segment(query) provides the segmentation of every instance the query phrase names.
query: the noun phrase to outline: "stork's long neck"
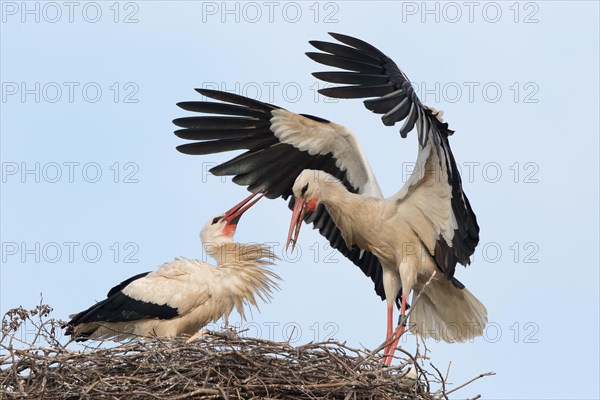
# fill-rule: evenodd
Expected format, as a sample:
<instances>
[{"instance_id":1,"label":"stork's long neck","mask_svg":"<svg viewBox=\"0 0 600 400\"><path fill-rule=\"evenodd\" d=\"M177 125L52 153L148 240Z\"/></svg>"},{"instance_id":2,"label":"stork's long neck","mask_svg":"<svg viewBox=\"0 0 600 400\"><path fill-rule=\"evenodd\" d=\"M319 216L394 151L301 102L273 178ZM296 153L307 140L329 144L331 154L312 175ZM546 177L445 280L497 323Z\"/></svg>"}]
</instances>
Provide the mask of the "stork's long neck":
<instances>
[{"instance_id":1,"label":"stork's long neck","mask_svg":"<svg viewBox=\"0 0 600 400\"><path fill-rule=\"evenodd\" d=\"M348 247L362 241L362 235L359 228L362 224L361 217L365 213L364 200L362 196L349 192L341 182L337 180L329 180L320 183L320 202L324 204L328 212L339 229Z\"/></svg>"}]
</instances>

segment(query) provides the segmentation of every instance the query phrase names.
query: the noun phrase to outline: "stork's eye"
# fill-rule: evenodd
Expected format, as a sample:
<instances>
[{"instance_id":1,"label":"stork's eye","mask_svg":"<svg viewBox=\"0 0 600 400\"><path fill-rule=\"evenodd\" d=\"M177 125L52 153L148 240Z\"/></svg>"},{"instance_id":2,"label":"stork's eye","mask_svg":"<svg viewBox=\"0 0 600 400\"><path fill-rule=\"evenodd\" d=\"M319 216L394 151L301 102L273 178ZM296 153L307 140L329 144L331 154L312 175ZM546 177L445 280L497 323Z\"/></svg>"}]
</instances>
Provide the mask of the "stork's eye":
<instances>
[{"instance_id":1,"label":"stork's eye","mask_svg":"<svg viewBox=\"0 0 600 400\"><path fill-rule=\"evenodd\" d=\"M213 225L217 223L222 217L215 217L212 221L212 223Z\"/></svg>"},{"instance_id":2,"label":"stork's eye","mask_svg":"<svg viewBox=\"0 0 600 400\"><path fill-rule=\"evenodd\" d=\"M301 195L304 196L308 188L308 182L302 189L301 191Z\"/></svg>"}]
</instances>

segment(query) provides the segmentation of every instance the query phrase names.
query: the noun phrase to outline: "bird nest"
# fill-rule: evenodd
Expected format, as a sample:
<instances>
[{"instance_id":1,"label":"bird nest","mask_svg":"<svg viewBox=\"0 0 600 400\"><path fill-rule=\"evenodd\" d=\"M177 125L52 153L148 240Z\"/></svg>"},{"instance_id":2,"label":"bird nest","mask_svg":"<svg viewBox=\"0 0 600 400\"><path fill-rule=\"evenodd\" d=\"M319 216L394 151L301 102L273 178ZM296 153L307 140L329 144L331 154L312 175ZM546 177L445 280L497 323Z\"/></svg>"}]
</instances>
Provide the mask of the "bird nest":
<instances>
[{"instance_id":1,"label":"bird nest","mask_svg":"<svg viewBox=\"0 0 600 400\"><path fill-rule=\"evenodd\" d=\"M424 356L413 356L399 349L402 355L396 359L390 368L381 363L381 352L350 348L344 343L333 341L310 343L296 347L286 343L243 337L241 333L232 331L208 332L188 344L184 339L144 338L123 343L72 350L58 340L63 322L50 318L51 307L41 304L31 311L20 308L11 310L4 315L0 340L0 398L5 399L113 399L117 398L138 399L206 399L212 398L235 399L265 398L276 399L431 399L447 398L446 379L434 366L432 373L424 368ZM32 339L24 341L22 336L24 325Z\"/></svg>"}]
</instances>

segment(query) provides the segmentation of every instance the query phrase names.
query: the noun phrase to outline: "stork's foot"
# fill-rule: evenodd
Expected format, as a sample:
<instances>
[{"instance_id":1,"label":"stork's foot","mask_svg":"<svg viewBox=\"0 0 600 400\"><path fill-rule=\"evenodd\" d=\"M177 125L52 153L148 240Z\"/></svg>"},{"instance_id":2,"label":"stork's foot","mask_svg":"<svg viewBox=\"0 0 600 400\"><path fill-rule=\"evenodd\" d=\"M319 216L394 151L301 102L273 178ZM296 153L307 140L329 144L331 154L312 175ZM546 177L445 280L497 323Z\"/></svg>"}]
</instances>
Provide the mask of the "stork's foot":
<instances>
[{"instance_id":1,"label":"stork's foot","mask_svg":"<svg viewBox=\"0 0 600 400\"><path fill-rule=\"evenodd\" d=\"M209 332L207 331L209 330L203 329L190 337L190 338L186 340L186 343L190 343L194 341L199 338L199 337L204 335Z\"/></svg>"}]
</instances>

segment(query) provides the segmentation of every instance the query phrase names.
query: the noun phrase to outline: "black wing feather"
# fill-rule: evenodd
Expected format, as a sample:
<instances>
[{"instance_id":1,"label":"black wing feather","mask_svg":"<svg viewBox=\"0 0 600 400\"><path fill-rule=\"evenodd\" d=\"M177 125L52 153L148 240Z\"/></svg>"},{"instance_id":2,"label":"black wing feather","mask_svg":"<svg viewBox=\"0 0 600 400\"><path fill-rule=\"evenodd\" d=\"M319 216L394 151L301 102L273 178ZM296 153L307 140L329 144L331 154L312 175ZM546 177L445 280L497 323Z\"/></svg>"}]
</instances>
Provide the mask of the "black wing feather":
<instances>
[{"instance_id":1,"label":"black wing feather","mask_svg":"<svg viewBox=\"0 0 600 400\"><path fill-rule=\"evenodd\" d=\"M209 154L233 150L237 150L246 149L251 150L258 149L278 142L276 137L260 137L258 138L252 137L241 139L230 139L216 140L192 143L178 146L177 150L186 154L198 155Z\"/></svg>"},{"instance_id":2,"label":"black wing feather","mask_svg":"<svg viewBox=\"0 0 600 400\"><path fill-rule=\"evenodd\" d=\"M335 43L320 41L308 41L311 45L319 50L341 57L350 58L363 62L376 65L380 63L381 60L377 57L373 57L367 54L363 51L357 50L351 47L345 46Z\"/></svg>"},{"instance_id":3,"label":"black wing feather","mask_svg":"<svg viewBox=\"0 0 600 400\"><path fill-rule=\"evenodd\" d=\"M268 126L263 121L261 124L259 120L250 118L224 117L187 117L185 118L174 119L173 123L178 126L184 128L189 128L213 130L218 129L251 129Z\"/></svg>"},{"instance_id":4,"label":"black wing feather","mask_svg":"<svg viewBox=\"0 0 600 400\"><path fill-rule=\"evenodd\" d=\"M364 74L353 72L317 72L312 74L314 76L319 79L327 81L332 83L353 84L362 84L377 85L384 84L388 82L388 77L379 75Z\"/></svg>"},{"instance_id":5,"label":"black wing feather","mask_svg":"<svg viewBox=\"0 0 600 400\"><path fill-rule=\"evenodd\" d=\"M253 128L251 133L248 129L217 129L213 130L209 129L199 129L193 128L189 129L180 129L175 131L175 135L183 139L190 140L201 140L224 139L239 139L252 137L256 138L268 136L273 134L266 128L262 130Z\"/></svg>"},{"instance_id":6,"label":"black wing feather","mask_svg":"<svg viewBox=\"0 0 600 400\"><path fill-rule=\"evenodd\" d=\"M354 71L373 74L385 72L383 68L377 65L344 57L339 57L327 54L309 52L305 54L313 60L326 65L332 66Z\"/></svg>"},{"instance_id":7,"label":"black wing feather","mask_svg":"<svg viewBox=\"0 0 600 400\"><path fill-rule=\"evenodd\" d=\"M320 89L319 93L327 96L339 98L357 98L381 96L388 94L394 91L394 86L390 83L386 83L381 85L359 86L349 86L329 88Z\"/></svg>"},{"instance_id":8,"label":"black wing feather","mask_svg":"<svg viewBox=\"0 0 600 400\"><path fill-rule=\"evenodd\" d=\"M260 117L263 113L260 111L251 109L251 108L235 105L224 103L220 103L197 101L191 101L189 102L183 102L177 103L177 106L187 111L226 115L230 115L250 117Z\"/></svg>"},{"instance_id":9,"label":"black wing feather","mask_svg":"<svg viewBox=\"0 0 600 400\"><path fill-rule=\"evenodd\" d=\"M150 273L151 272L145 272L136 275L123 281L119 284L114 287L107 293L107 297L109 297L125 288L128 285L132 282L136 280L144 277Z\"/></svg>"}]
</instances>

